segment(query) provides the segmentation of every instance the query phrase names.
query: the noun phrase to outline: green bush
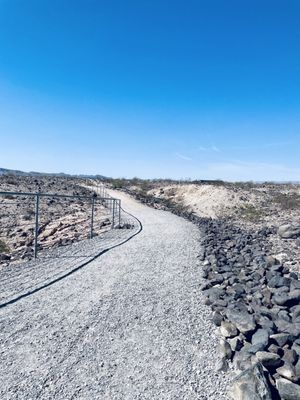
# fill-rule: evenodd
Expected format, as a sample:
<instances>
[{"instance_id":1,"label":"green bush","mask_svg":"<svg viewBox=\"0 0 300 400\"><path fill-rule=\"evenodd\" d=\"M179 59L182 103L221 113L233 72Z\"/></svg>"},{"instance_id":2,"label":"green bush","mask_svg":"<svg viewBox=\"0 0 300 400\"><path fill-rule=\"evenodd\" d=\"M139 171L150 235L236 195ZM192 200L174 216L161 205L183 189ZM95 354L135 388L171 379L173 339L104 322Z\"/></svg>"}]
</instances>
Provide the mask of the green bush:
<instances>
[{"instance_id":1,"label":"green bush","mask_svg":"<svg viewBox=\"0 0 300 400\"><path fill-rule=\"evenodd\" d=\"M126 187L126 183L125 179L113 179L111 182L113 189L120 189L124 187L125 185Z\"/></svg>"},{"instance_id":2,"label":"green bush","mask_svg":"<svg viewBox=\"0 0 300 400\"><path fill-rule=\"evenodd\" d=\"M263 211L254 207L253 205L249 204L245 205L240 208L240 213L241 217L248 221L252 222L256 222L260 221L263 216L265 215Z\"/></svg>"},{"instance_id":3,"label":"green bush","mask_svg":"<svg viewBox=\"0 0 300 400\"><path fill-rule=\"evenodd\" d=\"M6 243L1 240L0 241L0 253L8 253L10 251L8 245L7 247Z\"/></svg>"}]
</instances>

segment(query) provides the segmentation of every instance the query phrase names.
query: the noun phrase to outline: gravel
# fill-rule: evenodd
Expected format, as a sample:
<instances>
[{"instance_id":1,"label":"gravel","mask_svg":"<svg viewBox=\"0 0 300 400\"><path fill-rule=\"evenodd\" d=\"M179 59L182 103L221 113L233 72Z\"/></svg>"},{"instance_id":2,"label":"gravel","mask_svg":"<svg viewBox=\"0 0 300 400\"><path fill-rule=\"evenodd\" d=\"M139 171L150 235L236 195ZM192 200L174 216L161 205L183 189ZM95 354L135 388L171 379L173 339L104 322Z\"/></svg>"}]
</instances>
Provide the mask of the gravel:
<instances>
[{"instance_id":1,"label":"gravel","mask_svg":"<svg viewBox=\"0 0 300 400\"><path fill-rule=\"evenodd\" d=\"M154 210L118 193L118 197L122 197L123 207L137 216L142 222L143 230L130 241L105 253L75 272L63 277L79 263L83 263L100 250L108 247L104 238L79 243L69 248L68 257L54 257L21 266L15 271L8 269L1 272L3 294L2 304L32 291L33 293L0 309L0 366L2 372L0 378L0 399L112 399L116 400L151 399L187 400L200 399L218 400L229 399L225 393L229 377L215 372L215 366L219 359L218 340L215 335L209 308L204 305L200 287L202 283L197 258L199 247L200 233L195 225L167 212ZM114 243L126 240L125 236L120 239L118 235L128 235L134 232L122 230L110 233L116 237L106 239ZM85 258L70 258L75 248ZM55 276L62 277L55 282Z\"/></svg>"}]
</instances>

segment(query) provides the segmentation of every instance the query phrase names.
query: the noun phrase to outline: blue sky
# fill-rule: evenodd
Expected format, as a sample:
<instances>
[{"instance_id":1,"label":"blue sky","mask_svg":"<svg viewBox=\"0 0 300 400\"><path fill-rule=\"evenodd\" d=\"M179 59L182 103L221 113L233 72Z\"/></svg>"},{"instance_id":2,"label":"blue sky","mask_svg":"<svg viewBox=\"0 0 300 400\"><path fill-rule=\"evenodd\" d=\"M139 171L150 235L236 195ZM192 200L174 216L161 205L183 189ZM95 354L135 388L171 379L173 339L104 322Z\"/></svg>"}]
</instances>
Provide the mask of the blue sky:
<instances>
[{"instance_id":1,"label":"blue sky","mask_svg":"<svg viewBox=\"0 0 300 400\"><path fill-rule=\"evenodd\" d=\"M97 0L0 0L0 167L51 172L96 173L118 177L147 177L200 178L235 180L300 180L300 1L269 0L190 0L186 1L146 0L107 1Z\"/></svg>"}]
</instances>

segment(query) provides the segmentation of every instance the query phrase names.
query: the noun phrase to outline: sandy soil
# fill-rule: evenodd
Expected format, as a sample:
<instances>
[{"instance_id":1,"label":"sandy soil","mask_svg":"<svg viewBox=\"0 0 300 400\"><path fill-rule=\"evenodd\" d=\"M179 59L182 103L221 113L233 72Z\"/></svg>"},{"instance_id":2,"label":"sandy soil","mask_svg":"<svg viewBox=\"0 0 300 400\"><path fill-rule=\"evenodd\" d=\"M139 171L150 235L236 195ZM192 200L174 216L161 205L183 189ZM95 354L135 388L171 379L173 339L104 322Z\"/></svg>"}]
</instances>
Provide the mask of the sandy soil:
<instances>
[{"instance_id":1,"label":"sandy soil","mask_svg":"<svg viewBox=\"0 0 300 400\"><path fill-rule=\"evenodd\" d=\"M150 194L160 198L170 198L177 202L181 203L201 217L206 217L217 218L226 215L232 215L236 207L241 205L254 204L258 194L248 193L242 193L239 191L229 189L225 187L206 185L195 185L191 184L189 185L181 185L169 186L149 191Z\"/></svg>"}]
</instances>

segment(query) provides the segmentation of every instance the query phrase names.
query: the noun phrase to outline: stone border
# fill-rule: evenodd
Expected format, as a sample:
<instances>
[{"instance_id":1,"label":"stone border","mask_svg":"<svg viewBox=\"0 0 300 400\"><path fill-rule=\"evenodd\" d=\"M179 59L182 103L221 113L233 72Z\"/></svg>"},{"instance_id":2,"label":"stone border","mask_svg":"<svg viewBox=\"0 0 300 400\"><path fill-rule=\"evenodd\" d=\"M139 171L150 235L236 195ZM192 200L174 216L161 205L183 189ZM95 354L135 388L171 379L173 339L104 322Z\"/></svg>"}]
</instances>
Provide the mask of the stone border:
<instances>
[{"instance_id":1,"label":"stone border","mask_svg":"<svg viewBox=\"0 0 300 400\"><path fill-rule=\"evenodd\" d=\"M203 231L203 243L204 251L201 257L203 261L203 276L207 282L202 287L207 303L214 311L213 320L222 336L221 347L222 362L218 368L227 369L227 360L231 360L235 369L241 373L235 380L231 394L233 399L245 399L252 392L264 399L300 399L300 282L297 275L270 255L271 250L266 244L266 237L274 233L271 229L264 229L258 232L247 232L224 221L206 221L200 226Z\"/></svg>"}]
</instances>

